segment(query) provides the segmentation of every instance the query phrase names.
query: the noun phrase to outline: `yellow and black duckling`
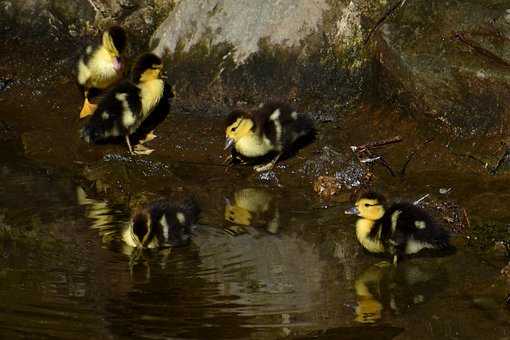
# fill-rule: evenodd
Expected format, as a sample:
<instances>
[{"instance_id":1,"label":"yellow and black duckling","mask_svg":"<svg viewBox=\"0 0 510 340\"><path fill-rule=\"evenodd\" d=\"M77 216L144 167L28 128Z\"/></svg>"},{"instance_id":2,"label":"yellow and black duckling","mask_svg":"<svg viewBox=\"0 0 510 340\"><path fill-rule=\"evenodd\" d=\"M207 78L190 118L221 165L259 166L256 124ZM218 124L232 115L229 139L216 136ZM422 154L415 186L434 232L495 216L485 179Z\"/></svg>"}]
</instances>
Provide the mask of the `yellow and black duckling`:
<instances>
[{"instance_id":1,"label":"yellow and black duckling","mask_svg":"<svg viewBox=\"0 0 510 340\"><path fill-rule=\"evenodd\" d=\"M90 103L106 89L122 79L123 73L123 64L122 55L125 49L127 40L125 31L119 26L113 26L103 33L101 44L96 46L88 46L85 50L83 54L79 59L78 64L77 80L79 85L84 90L84 103L80 113L80 118L83 118L93 113L97 105Z\"/></svg>"},{"instance_id":2,"label":"yellow and black duckling","mask_svg":"<svg viewBox=\"0 0 510 340\"><path fill-rule=\"evenodd\" d=\"M394 203L386 210L384 197L376 193L367 193L357 200L354 207L346 211L346 214L354 214L360 217L356 223L356 232L357 238L364 248L373 253L388 253L392 255L394 264L396 264L399 258L406 254L414 254L423 249L444 249L449 248L449 233L436 224L427 212L414 204L406 203Z\"/></svg>"},{"instance_id":3,"label":"yellow and black duckling","mask_svg":"<svg viewBox=\"0 0 510 340\"><path fill-rule=\"evenodd\" d=\"M276 205L270 192L259 188L247 188L236 191L233 200L227 199L226 201L224 217L229 224L226 229L236 234L241 233L245 226L257 227L262 226L269 234L277 234L280 226L280 215L278 207Z\"/></svg>"},{"instance_id":4,"label":"yellow and black duckling","mask_svg":"<svg viewBox=\"0 0 510 340\"><path fill-rule=\"evenodd\" d=\"M173 204L166 200L159 200L151 203L143 209L138 210L134 213L126 227L122 231L122 240L131 247L140 248L150 248L173 247L188 245L191 239L192 226L197 222L200 212L200 208L194 199L189 199L178 205Z\"/></svg>"},{"instance_id":5,"label":"yellow and black duckling","mask_svg":"<svg viewBox=\"0 0 510 340\"><path fill-rule=\"evenodd\" d=\"M140 130L151 130L155 124L160 122L168 115L170 101L173 97L172 88L162 80L162 72L163 64L161 58L151 53L146 53L139 58L133 69L132 76L133 81L125 80L108 91L99 103L98 107L86 125L81 131L82 138L89 143L97 143L104 142L117 137L124 137L131 154L148 154L154 151L137 144L134 152L129 138ZM152 125L147 128L147 124Z\"/></svg>"},{"instance_id":6,"label":"yellow and black duckling","mask_svg":"<svg viewBox=\"0 0 510 340\"><path fill-rule=\"evenodd\" d=\"M277 155L267 164L255 166L254 169L259 172L272 169L281 156L289 152L297 140L312 133L314 128L312 120L305 113L299 113L290 106L286 104L274 102L270 102L265 104L258 109L252 112L247 112L239 110L235 110L228 115L226 122L226 144L225 149L232 149L232 160L236 160L239 155L248 159L254 159L266 156L272 153Z\"/></svg>"}]
</instances>

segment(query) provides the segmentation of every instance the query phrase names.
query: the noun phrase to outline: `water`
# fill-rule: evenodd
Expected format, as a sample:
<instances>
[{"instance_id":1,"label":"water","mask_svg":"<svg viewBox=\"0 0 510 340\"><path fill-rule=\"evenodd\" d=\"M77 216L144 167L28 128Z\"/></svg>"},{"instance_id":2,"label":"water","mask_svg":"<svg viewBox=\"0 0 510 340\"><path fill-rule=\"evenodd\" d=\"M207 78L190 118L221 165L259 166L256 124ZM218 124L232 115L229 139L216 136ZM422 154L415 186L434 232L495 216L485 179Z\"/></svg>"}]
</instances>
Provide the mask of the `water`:
<instances>
[{"instance_id":1,"label":"water","mask_svg":"<svg viewBox=\"0 0 510 340\"><path fill-rule=\"evenodd\" d=\"M5 76L19 79L1 93L0 118L0 338L122 339L127 338L154 339L393 339L506 339L510 338L509 310L503 302L510 290L499 271L509 260L502 254L465 242L470 233L454 235L457 253L442 257L416 257L400 263L396 268L386 265L383 258L365 253L355 239L353 217L342 214L349 203L349 192L342 192L330 202L322 202L312 190L312 178L301 175L303 163L327 145L342 153L351 146L400 135L404 142L378 151L397 171L414 149L432 136L436 138L417 152L404 177L391 177L383 167L375 167L376 187L391 197L414 200L430 192L432 201L451 199L467 210L472 227L481 223L508 223L508 175L489 176L478 161L461 155L473 150L490 150L488 160L499 158L498 143L488 138L476 141L453 141L387 108L369 105L335 123L319 122L317 142L279 165L274 175L258 176L248 168L224 170L222 150L223 144L222 117L206 117L197 112L188 115L172 113L157 130L158 138L150 144L156 151L148 158L127 157L124 145L88 146L79 140L77 115L82 101L78 91L72 92L74 62L67 47L41 48L36 56L31 42L14 50L8 41L3 44L11 53L0 54ZM194 192L204 210L189 247L139 252L128 247L118 240L118 228L125 224L136 204L160 197L181 197ZM491 246L492 236L482 228L477 237L485 236ZM454 188L448 195L439 195L439 188ZM12 129L4 133L4 119Z\"/></svg>"},{"instance_id":2,"label":"water","mask_svg":"<svg viewBox=\"0 0 510 340\"><path fill-rule=\"evenodd\" d=\"M204 339L347 338L351 339L378 336L384 338L480 338L500 339L510 336L509 313L502 302L506 291L499 277L499 269L494 263L460 245L457 254L445 257L419 257L403 262L396 268L361 250L354 237L352 219L342 215L343 204L324 210L296 189L256 186L235 190L224 188L221 192L227 199L205 205L202 221L194 230L190 247L137 252L120 242L116 231L130 216L128 204L112 203L93 192L87 193L74 177L45 170L26 160L18 160L2 167L3 180L0 188L2 236L0 282L0 332L3 338L141 338L154 339L185 338Z\"/></svg>"}]
</instances>

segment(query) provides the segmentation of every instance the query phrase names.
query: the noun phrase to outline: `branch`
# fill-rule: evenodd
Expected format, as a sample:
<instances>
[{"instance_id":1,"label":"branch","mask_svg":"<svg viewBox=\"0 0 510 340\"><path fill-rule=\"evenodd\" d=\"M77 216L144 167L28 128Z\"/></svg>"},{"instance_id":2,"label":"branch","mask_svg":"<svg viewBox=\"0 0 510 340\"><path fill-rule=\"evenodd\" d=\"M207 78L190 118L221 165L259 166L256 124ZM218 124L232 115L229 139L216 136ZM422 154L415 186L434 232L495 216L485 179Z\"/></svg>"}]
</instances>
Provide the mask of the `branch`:
<instances>
[{"instance_id":1,"label":"branch","mask_svg":"<svg viewBox=\"0 0 510 340\"><path fill-rule=\"evenodd\" d=\"M392 144L398 143L402 141L402 138L399 136L395 136L395 137L388 139L380 141L371 142L357 146L351 146L351 150L354 152L362 152L372 148L376 148Z\"/></svg>"},{"instance_id":2,"label":"branch","mask_svg":"<svg viewBox=\"0 0 510 340\"><path fill-rule=\"evenodd\" d=\"M407 0L399 0L399 1L383 14L383 15L377 22L375 26L371 29L364 42L365 46L368 43L371 37L376 30L383 24L386 19L390 16L398 9L404 6Z\"/></svg>"},{"instance_id":3,"label":"branch","mask_svg":"<svg viewBox=\"0 0 510 340\"><path fill-rule=\"evenodd\" d=\"M400 172L400 176L403 177L405 176L405 172L407 168L408 165L414 157L424 146L432 141L433 141L434 138L430 138L427 140L422 144L415 148L415 150L409 154L409 155Z\"/></svg>"},{"instance_id":4,"label":"branch","mask_svg":"<svg viewBox=\"0 0 510 340\"><path fill-rule=\"evenodd\" d=\"M464 34L461 32L456 32L455 34L455 38L456 38L462 43L468 46L476 52L490 59L503 66L510 67L510 62L507 61L490 51L486 49L479 45L475 42L466 38Z\"/></svg>"}]
</instances>

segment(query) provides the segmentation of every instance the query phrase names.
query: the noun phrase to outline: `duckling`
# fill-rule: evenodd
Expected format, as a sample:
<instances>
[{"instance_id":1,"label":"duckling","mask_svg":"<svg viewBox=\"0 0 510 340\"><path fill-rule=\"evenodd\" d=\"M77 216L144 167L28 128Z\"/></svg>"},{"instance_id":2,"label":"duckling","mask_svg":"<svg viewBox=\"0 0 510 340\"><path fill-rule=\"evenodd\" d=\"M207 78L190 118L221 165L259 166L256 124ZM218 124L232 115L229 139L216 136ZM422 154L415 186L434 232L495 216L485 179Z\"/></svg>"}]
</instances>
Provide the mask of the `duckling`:
<instances>
[{"instance_id":1,"label":"duckling","mask_svg":"<svg viewBox=\"0 0 510 340\"><path fill-rule=\"evenodd\" d=\"M267 164L254 166L254 169L258 172L266 171L272 169L280 157L284 154L290 151L292 147L298 139L312 133L313 129L313 121L305 114L296 112L291 106L283 103L270 102L261 106L259 109L249 113L241 110L235 110L229 114L226 120L226 141L225 150L231 149L232 154L229 159L235 160L238 154L249 159L266 156L271 153L276 153L276 156Z\"/></svg>"},{"instance_id":2,"label":"duckling","mask_svg":"<svg viewBox=\"0 0 510 340\"><path fill-rule=\"evenodd\" d=\"M349 214L354 214L361 217L356 223L356 232L357 238L364 248L373 253L390 253L393 257L393 263L396 264L399 258L405 254L414 254L423 249L442 249L449 248L449 233L438 226L426 211L411 203L394 203L386 211L384 197L376 193L369 193L364 195L356 202L354 207L344 213Z\"/></svg>"},{"instance_id":3,"label":"duckling","mask_svg":"<svg viewBox=\"0 0 510 340\"><path fill-rule=\"evenodd\" d=\"M96 46L89 46L85 49L84 53L79 59L77 66L77 82L84 92L84 103L80 113L80 119L92 114L96 108L96 104L90 102L102 93L105 89L122 79L123 69L122 55L125 49L127 40L125 32L121 26L113 26L103 33L101 44Z\"/></svg>"},{"instance_id":4,"label":"duckling","mask_svg":"<svg viewBox=\"0 0 510 340\"><path fill-rule=\"evenodd\" d=\"M191 236L191 226L197 222L200 213L200 209L197 203L193 199L189 199L179 205L175 205L165 200L159 200L152 203L140 210L135 211L126 227L123 229L121 238L128 245L135 248L146 248L173 247L186 245L190 242Z\"/></svg>"},{"instance_id":5,"label":"duckling","mask_svg":"<svg viewBox=\"0 0 510 340\"><path fill-rule=\"evenodd\" d=\"M227 198L225 208L224 219L230 223L242 226L256 226L262 223L266 231L271 234L278 234L280 215L278 207L274 204L272 195L268 192L259 188L246 188L235 192L233 202ZM233 231L237 227L242 231L242 227L236 226L230 226L226 229Z\"/></svg>"},{"instance_id":6,"label":"duckling","mask_svg":"<svg viewBox=\"0 0 510 340\"><path fill-rule=\"evenodd\" d=\"M133 69L133 81L125 80L108 91L99 103L98 107L86 125L81 131L82 138L89 143L105 142L113 137L123 136L131 154L148 154L154 151L137 144L134 153L130 141L130 135L134 134L145 123L154 123L152 117L157 116L158 124L168 113L170 100L174 97L171 87L163 81L161 73L163 66L162 60L154 54L146 53L139 58Z\"/></svg>"}]
</instances>

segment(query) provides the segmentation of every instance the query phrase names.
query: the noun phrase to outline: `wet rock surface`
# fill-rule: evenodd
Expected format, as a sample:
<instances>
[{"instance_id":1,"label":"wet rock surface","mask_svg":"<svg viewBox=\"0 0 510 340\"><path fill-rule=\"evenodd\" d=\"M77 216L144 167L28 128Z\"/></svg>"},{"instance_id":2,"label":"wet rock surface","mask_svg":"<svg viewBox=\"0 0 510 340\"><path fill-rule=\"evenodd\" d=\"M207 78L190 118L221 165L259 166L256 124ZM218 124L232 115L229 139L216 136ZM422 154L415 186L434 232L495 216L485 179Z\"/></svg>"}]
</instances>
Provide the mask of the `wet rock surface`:
<instances>
[{"instance_id":1,"label":"wet rock surface","mask_svg":"<svg viewBox=\"0 0 510 340\"><path fill-rule=\"evenodd\" d=\"M507 6L498 1L452 1L446 2L421 0L406 3L393 17L388 18L379 30L377 46L379 53L379 60L384 70L385 75L394 81L385 82L386 90L392 88L401 100L407 100L414 113L424 114L444 125L452 134L469 135L507 134L508 128L510 95L508 89L508 78L510 74L510 51L508 40L510 33L510 25L507 18Z\"/></svg>"}]
</instances>

